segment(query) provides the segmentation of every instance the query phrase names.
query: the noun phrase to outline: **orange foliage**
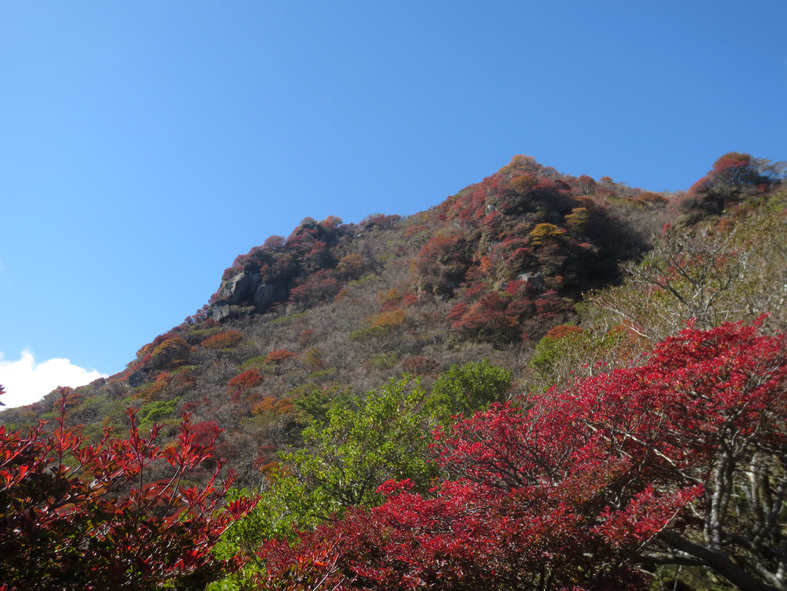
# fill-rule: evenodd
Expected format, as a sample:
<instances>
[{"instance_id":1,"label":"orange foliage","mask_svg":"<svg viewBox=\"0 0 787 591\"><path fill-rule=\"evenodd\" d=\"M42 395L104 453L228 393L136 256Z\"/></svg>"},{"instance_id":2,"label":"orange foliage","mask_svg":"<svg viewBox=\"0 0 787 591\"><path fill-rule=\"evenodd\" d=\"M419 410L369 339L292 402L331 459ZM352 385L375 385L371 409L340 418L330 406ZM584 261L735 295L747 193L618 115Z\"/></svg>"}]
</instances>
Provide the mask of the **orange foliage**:
<instances>
[{"instance_id":1,"label":"orange foliage","mask_svg":"<svg viewBox=\"0 0 787 591\"><path fill-rule=\"evenodd\" d=\"M664 197L656 193L650 192L646 192L634 198L633 201L638 204L645 205L666 205L669 201Z\"/></svg>"},{"instance_id":2,"label":"orange foliage","mask_svg":"<svg viewBox=\"0 0 787 591\"><path fill-rule=\"evenodd\" d=\"M480 258L479 266L481 273L485 275L489 275L494 269L494 264L488 256L485 255Z\"/></svg>"},{"instance_id":3,"label":"orange foliage","mask_svg":"<svg viewBox=\"0 0 787 591\"><path fill-rule=\"evenodd\" d=\"M277 415L293 413L295 407L291 400L287 399L277 399L272 396L265 396L262 401L255 405L252 410L252 414L256 415L271 414Z\"/></svg>"},{"instance_id":4,"label":"orange foliage","mask_svg":"<svg viewBox=\"0 0 787 591\"><path fill-rule=\"evenodd\" d=\"M343 221L339 216L330 215L319 223L319 225L327 229L335 229L342 225Z\"/></svg>"},{"instance_id":5,"label":"orange foliage","mask_svg":"<svg viewBox=\"0 0 787 591\"><path fill-rule=\"evenodd\" d=\"M341 258L337 265L337 272L343 277L347 279L354 279L363 275L367 268L364 260L359 254L350 254Z\"/></svg>"},{"instance_id":6,"label":"orange foliage","mask_svg":"<svg viewBox=\"0 0 787 591\"><path fill-rule=\"evenodd\" d=\"M546 333L544 338L548 338L557 340L568 336L578 334L583 332L583 328L573 325L562 324L552 328Z\"/></svg>"},{"instance_id":7,"label":"orange foliage","mask_svg":"<svg viewBox=\"0 0 787 591\"><path fill-rule=\"evenodd\" d=\"M401 295L394 287L385 291L381 291L377 293L377 297L378 303L382 306L389 302L394 301L398 301Z\"/></svg>"},{"instance_id":8,"label":"orange foliage","mask_svg":"<svg viewBox=\"0 0 787 591\"><path fill-rule=\"evenodd\" d=\"M280 467L280 462L276 460L271 461L262 463L258 467L258 462L254 461L254 466L258 468L259 472L266 474L274 472L278 472Z\"/></svg>"},{"instance_id":9,"label":"orange foliage","mask_svg":"<svg viewBox=\"0 0 787 591\"><path fill-rule=\"evenodd\" d=\"M405 240L409 239L418 234L428 231L428 226L421 224L417 224L408 227L403 230L402 236Z\"/></svg>"},{"instance_id":10,"label":"orange foliage","mask_svg":"<svg viewBox=\"0 0 787 591\"><path fill-rule=\"evenodd\" d=\"M150 360L156 367L165 368L171 368L186 363L188 354L190 350L188 343L181 337L174 337L164 341L154 348L151 354Z\"/></svg>"},{"instance_id":11,"label":"orange foliage","mask_svg":"<svg viewBox=\"0 0 787 591\"><path fill-rule=\"evenodd\" d=\"M512 189L517 193L521 195L525 195L531 191L536 185L538 181L531 173L526 173L513 179L510 184Z\"/></svg>"},{"instance_id":12,"label":"orange foliage","mask_svg":"<svg viewBox=\"0 0 787 591\"><path fill-rule=\"evenodd\" d=\"M278 363L288 358L295 357L298 355L286 349L279 349L271 352L267 355L266 359L266 363Z\"/></svg>"},{"instance_id":13,"label":"orange foliage","mask_svg":"<svg viewBox=\"0 0 787 591\"><path fill-rule=\"evenodd\" d=\"M158 374L153 383L149 383L143 387L136 393L135 397L144 402L149 402L158 398L159 394L166 390L172 380L172 374L165 371Z\"/></svg>"},{"instance_id":14,"label":"orange foliage","mask_svg":"<svg viewBox=\"0 0 787 591\"><path fill-rule=\"evenodd\" d=\"M566 222L569 228L578 233L582 234L587 230L588 224L590 218L588 210L586 207L577 207L572 209L571 213L565 217Z\"/></svg>"},{"instance_id":15,"label":"orange foliage","mask_svg":"<svg viewBox=\"0 0 787 591\"><path fill-rule=\"evenodd\" d=\"M406 312L403 310L398 308L393 310L382 312L376 315L370 316L365 319L368 324L369 328L376 329L391 329L400 326L404 321L406 317Z\"/></svg>"},{"instance_id":16,"label":"orange foliage","mask_svg":"<svg viewBox=\"0 0 787 591\"><path fill-rule=\"evenodd\" d=\"M392 288L385 291L381 291L377 293L377 300L381 307L381 312L390 311L397 308L401 299L401 294L396 288Z\"/></svg>"},{"instance_id":17,"label":"orange foliage","mask_svg":"<svg viewBox=\"0 0 787 591\"><path fill-rule=\"evenodd\" d=\"M201 345L210 349L223 349L230 348L238 344L243 338L243 336L241 332L237 330L227 330L211 336L202 341Z\"/></svg>"}]
</instances>

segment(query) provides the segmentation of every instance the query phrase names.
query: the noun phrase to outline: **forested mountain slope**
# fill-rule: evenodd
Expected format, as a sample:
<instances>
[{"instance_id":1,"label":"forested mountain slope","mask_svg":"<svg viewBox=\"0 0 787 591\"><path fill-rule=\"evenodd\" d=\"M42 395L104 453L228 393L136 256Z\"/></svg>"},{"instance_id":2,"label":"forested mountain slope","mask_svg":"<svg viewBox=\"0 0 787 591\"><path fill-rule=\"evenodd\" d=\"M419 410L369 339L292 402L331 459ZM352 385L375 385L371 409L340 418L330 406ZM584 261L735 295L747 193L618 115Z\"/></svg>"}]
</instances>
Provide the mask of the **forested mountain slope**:
<instances>
[{"instance_id":1,"label":"forested mountain slope","mask_svg":"<svg viewBox=\"0 0 787 591\"><path fill-rule=\"evenodd\" d=\"M747 162L742 173L730 154L735 174L726 172L724 158L686 194L667 197L614 183L610 178L567 177L523 155L477 185L471 185L430 210L405 218L374 214L355 226L332 216L320 222L307 218L286 238L272 235L225 270L219 289L201 311L142 347L126 371L73 392L69 401L69 421L85 424L87 432L98 433L103 425L123 422L125 406L139 406L143 421L173 424L183 410L194 413L196 422L216 423L225 430L223 452L245 476L273 460L280 446L297 443L300 430L311 414L323 412L334 397L368 391L405 372L430 380L455 364L486 359L513 372L521 382L533 347L550 328L577 320L574 306L586 293L622 282L622 264L638 262L656 242L659 249L678 248L690 263L696 258L680 240L697 249L712 238L705 229L704 239L687 238L686 229L746 197L761 195L775 178L767 163ZM14 423L52 416L58 397L51 394L46 400L22 410L4 412L2 420ZM669 335L698 311L688 309L683 315L665 313L672 320L652 338ZM654 302L635 296L630 306L651 309ZM636 320L636 311L617 310L621 319ZM668 223L680 228L658 241ZM607 292L594 300L601 304L616 292Z\"/></svg>"},{"instance_id":2,"label":"forested mountain slope","mask_svg":"<svg viewBox=\"0 0 787 591\"><path fill-rule=\"evenodd\" d=\"M177 437L182 412L191 413L195 441L207 440L217 427L223 429L214 452L238 472L237 485L266 491L253 513L224 540L225 556L253 557L244 571L217 588L315 588L327 580L339 588L402 588L419 583L445 588L600 588L612 581L638 589L652 580L695 588L785 589L780 541L785 491L782 421L787 284L786 198L781 167L740 153L719 157L710 172L684 193L664 195L627 187L609 179L565 176L525 155L425 212L405 218L376 214L357 224L307 218L287 237L269 237L226 269L217 291L200 311L142 347L125 371L69 393L63 420L96 439L107 425L128 425L127 406L137 407L141 432L161 423L163 442ZM58 416L59 395L52 393L41 403L0 413L8 428ZM467 530L452 538L440 527L446 518ZM748 461L751 486L744 493L737 469ZM731 430L695 442L694 433L715 433L720 423ZM544 547L543 554L525 552L535 539ZM205 481L215 458L193 477ZM731 471L712 482L705 477L726 467ZM719 407L702 407L720 391ZM385 540L357 533L387 531ZM581 552L562 564L572 546ZM300 538L295 547L275 541ZM380 560L361 564L370 552ZM475 514L496 530L483 529ZM557 496L544 495L546 481ZM737 450L725 456L717 445Z\"/></svg>"},{"instance_id":3,"label":"forested mountain slope","mask_svg":"<svg viewBox=\"0 0 787 591\"><path fill-rule=\"evenodd\" d=\"M640 258L669 217L666 198L604 180L564 176L528 157L518 156L505 168L426 211L407 218L374 214L355 226L332 216L320 222L307 217L288 237L270 236L226 270L219 289L201 311L142 347L126 371L71 393L67 419L96 435L105 424L123 423L125 406L138 406L144 423L162 422L173 427L182 411L193 412L196 423L215 423L225 430L222 452L250 483L257 469L274 460L280 447L298 443L299 433L311 414L323 412L334 397L371 390L405 371L428 381L457 363L486 359L521 375L533 346L550 328L574 318L573 306L585 292L621 281L619 263ZM54 416L58 397L54 395L24 410L5 411L3 420L16 423Z\"/></svg>"}]
</instances>

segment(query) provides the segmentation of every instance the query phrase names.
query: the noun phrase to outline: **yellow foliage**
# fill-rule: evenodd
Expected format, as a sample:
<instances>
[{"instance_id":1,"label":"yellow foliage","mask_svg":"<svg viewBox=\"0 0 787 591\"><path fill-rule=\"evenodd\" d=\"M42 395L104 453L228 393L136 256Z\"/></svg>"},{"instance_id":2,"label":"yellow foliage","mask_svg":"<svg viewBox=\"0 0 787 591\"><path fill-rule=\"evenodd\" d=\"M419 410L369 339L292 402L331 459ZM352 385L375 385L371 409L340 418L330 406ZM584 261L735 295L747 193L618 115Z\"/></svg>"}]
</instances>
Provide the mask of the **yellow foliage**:
<instances>
[{"instance_id":1,"label":"yellow foliage","mask_svg":"<svg viewBox=\"0 0 787 591\"><path fill-rule=\"evenodd\" d=\"M392 288L385 291L381 291L377 293L377 297L378 303L382 306L390 302L398 301L401 297L400 293L396 288Z\"/></svg>"},{"instance_id":2,"label":"yellow foliage","mask_svg":"<svg viewBox=\"0 0 787 591\"><path fill-rule=\"evenodd\" d=\"M511 188L517 193L521 195L525 195L531 191L538 181L531 173L526 173L511 180Z\"/></svg>"},{"instance_id":3,"label":"yellow foliage","mask_svg":"<svg viewBox=\"0 0 787 591\"><path fill-rule=\"evenodd\" d=\"M556 225L548 223L540 223L531 231L529 235L532 241L532 244L537 245L543 244L544 242L557 240L561 238L564 233L565 235L565 230L556 226Z\"/></svg>"},{"instance_id":4,"label":"yellow foliage","mask_svg":"<svg viewBox=\"0 0 787 591\"><path fill-rule=\"evenodd\" d=\"M363 258L357 254L350 254L343 257L342 258L337 265L337 272L343 277L347 279L354 279L362 276L367 267Z\"/></svg>"},{"instance_id":5,"label":"yellow foliage","mask_svg":"<svg viewBox=\"0 0 787 591\"><path fill-rule=\"evenodd\" d=\"M391 329L400 326L406 318L406 311L401 309L396 309L390 311L382 312L376 315L370 316L365 319L368 324L369 328L376 329Z\"/></svg>"},{"instance_id":6,"label":"yellow foliage","mask_svg":"<svg viewBox=\"0 0 787 591\"><path fill-rule=\"evenodd\" d=\"M159 344L151 353L151 358L156 366L163 368L171 368L186 363L190 347L183 337L175 337L166 340Z\"/></svg>"},{"instance_id":7,"label":"yellow foliage","mask_svg":"<svg viewBox=\"0 0 787 591\"><path fill-rule=\"evenodd\" d=\"M510 168L522 167L535 164L536 162L535 158L525 155L520 154L513 156L511 160L507 166Z\"/></svg>"},{"instance_id":8,"label":"yellow foliage","mask_svg":"<svg viewBox=\"0 0 787 591\"><path fill-rule=\"evenodd\" d=\"M565 219L569 227L577 233L583 233L586 231L589 220L589 216L588 209L584 207L579 207L572 209L571 214L567 215Z\"/></svg>"}]
</instances>

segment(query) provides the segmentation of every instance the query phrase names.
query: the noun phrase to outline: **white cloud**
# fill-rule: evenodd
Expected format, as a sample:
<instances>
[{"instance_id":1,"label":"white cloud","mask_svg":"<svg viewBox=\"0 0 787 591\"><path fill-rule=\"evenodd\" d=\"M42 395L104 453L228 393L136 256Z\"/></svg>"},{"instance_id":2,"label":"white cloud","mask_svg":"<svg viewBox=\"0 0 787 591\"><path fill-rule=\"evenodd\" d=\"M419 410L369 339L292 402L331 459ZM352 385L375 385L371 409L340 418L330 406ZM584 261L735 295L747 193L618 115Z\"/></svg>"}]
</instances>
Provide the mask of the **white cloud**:
<instances>
[{"instance_id":1,"label":"white cloud","mask_svg":"<svg viewBox=\"0 0 787 591\"><path fill-rule=\"evenodd\" d=\"M96 379L107 376L95 370L88 370L73 364L66 358L56 358L37 363L32 352L24 349L19 360L15 361L6 361L0 352L0 385L4 386L6 393L0 399L8 408L26 405L37 401L59 386L78 387L89 383Z\"/></svg>"}]
</instances>

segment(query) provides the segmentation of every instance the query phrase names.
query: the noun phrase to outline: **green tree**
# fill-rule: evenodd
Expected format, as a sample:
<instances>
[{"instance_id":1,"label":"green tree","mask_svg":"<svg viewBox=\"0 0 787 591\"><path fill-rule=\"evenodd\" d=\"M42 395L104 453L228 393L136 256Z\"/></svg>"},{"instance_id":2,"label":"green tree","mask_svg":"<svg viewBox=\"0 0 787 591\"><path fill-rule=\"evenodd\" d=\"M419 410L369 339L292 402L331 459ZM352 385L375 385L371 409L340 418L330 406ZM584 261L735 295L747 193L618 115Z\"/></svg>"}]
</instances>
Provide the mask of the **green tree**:
<instances>
[{"instance_id":1,"label":"green tree","mask_svg":"<svg viewBox=\"0 0 787 591\"><path fill-rule=\"evenodd\" d=\"M510 387L512 376L510 372L490 364L488 359L478 362L472 362L461 365L454 365L434 382L427 404L428 410L434 418L443 423L452 422L451 417L462 415L468 417L477 411L486 409L492 402L503 402Z\"/></svg>"},{"instance_id":2,"label":"green tree","mask_svg":"<svg viewBox=\"0 0 787 591\"><path fill-rule=\"evenodd\" d=\"M324 518L343 508L360 505L375 505L383 500L376 490L382 483L392 478L401 479L409 478L425 489L436 472L433 466L427 462L429 444L431 440L429 418L424 403L427 394L420 386L418 380L405 375L401 380L392 380L379 390L369 392L364 399L357 401L355 407L337 407L328 412L328 425L312 424L303 431L305 447L293 453L282 455L308 490L323 491L326 504L316 505L313 510L321 511Z\"/></svg>"},{"instance_id":3,"label":"green tree","mask_svg":"<svg viewBox=\"0 0 787 591\"><path fill-rule=\"evenodd\" d=\"M306 531L354 506L377 506L385 499L376 489L390 479L412 479L419 491L426 492L440 471L430 460L429 447L433 423L425 404L427 394L417 380L405 374L400 380L393 380L349 404L336 404L327 414L326 421L314 421L303 431L304 447L298 451L281 454L286 464L279 470L269 475L269 485L262 493L253 512L226 535L219 550L219 556L226 559L239 554L250 559L245 569L212 587L217 590L251 589L250 582L265 566L257 561L256 552L265 541L274 538L293 538L298 531Z\"/></svg>"}]
</instances>

